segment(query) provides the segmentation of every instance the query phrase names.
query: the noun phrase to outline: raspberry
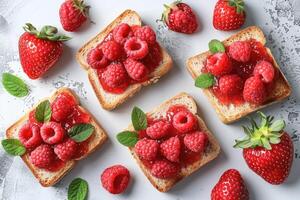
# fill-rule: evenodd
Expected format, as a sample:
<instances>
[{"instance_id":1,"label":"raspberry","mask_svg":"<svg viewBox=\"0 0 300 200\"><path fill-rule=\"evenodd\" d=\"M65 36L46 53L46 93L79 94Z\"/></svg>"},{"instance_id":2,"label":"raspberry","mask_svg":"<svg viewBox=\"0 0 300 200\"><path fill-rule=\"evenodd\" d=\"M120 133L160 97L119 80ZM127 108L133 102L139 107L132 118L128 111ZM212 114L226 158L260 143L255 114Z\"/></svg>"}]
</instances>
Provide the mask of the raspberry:
<instances>
[{"instance_id":1,"label":"raspberry","mask_svg":"<svg viewBox=\"0 0 300 200\"><path fill-rule=\"evenodd\" d=\"M255 104L260 105L265 102L266 98L266 91L265 86L263 82L260 78L259 76L254 76L247 79L244 85L243 96L245 101Z\"/></svg>"},{"instance_id":2,"label":"raspberry","mask_svg":"<svg viewBox=\"0 0 300 200\"><path fill-rule=\"evenodd\" d=\"M172 137L170 138L162 143L161 143L160 147L160 151L162 155L170 161L173 162L179 162L180 157L180 153L181 147L180 141L178 137Z\"/></svg>"},{"instance_id":3,"label":"raspberry","mask_svg":"<svg viewBox=\"0 0 300 200\"><path fill-rule=\"evenodd\" d=\"M55 144L59 143L63 140L64 136L64 130L60 124L56 122L47 122L46 124L45 122L41 128L40 133L41 131L41 136L44 142L50 144Z\"/></svg>"},{"instance_id":4,"label":"raspberry","mask_svg":"<svg viewBox=\"0 0 300 200\"><path fill-rule=\"evenodd\" d=\"M55 153L59 159L63 161L67 161L72 159L76 153L78 148L78 144L74 141L72 139L68 138L67 140L59 144L55 145L54 150Z\"/></svg>"},{"instance_id":5,"label":"raspberry","mask_svg":"<svg viewBox=\"0 0 300 200\"><path fill-rule=\"evenodd\" d=\"M243 89L243 81L238 75L232 74L234 75L226 75L222 76L219 80L219 88L221 93L227 95L232 95L239 94Z\"/></svg>"},{"instance_id":6,"label":"raspberry","mask_svg":"<svg viewBox=\"0 0 300 200\"><path fill-rule=\"evenodd\" d=\"M105 57L102 51L102 49L100 49L96 47L97 48L92 49L87 55L87 62L92 68L97 69L106 67L109 63L108 59Z\"/></svg>"},{"instance_id":7,"label":"raspberry","mask_svg":"<svg viewBox=\"0 0 300 200\"><path fill-rule=\"evenodd\" d=\"M191 113L186 111L181 111L174 115L172 123L175 129L176 129L181 133L186 133L195 130L197 127L198 126L196 117Z\"/></svg>"},{"instance_id":8,"label":"raspberry","mask_svg":"<svg viewBox=\"0 0 300 200\"><path fill-rule=\"evenodd\" d=\"M159 147L159 144L154 140L149 139L145 138L141 140L140 140L136 143L134 148L135 150L135 151L140 158L147 160L154 160L156 159Z\"/></svg>"},{"instance_id":9,"label":"raspberry","mask_svg":"<svg viewBox=\"0 0 300 200\"><path fill-rule=\"evenodd\" d=\"M140 81L146 78L148 73L148 70L144 64L138 61L136 61L130 58L127 59L123 62L125 63L123 63L128 74L131 78L135 80Z\"/></svg>"},{"instance_id":10,"label":"raspberry","mask_svg":"<svg viewBox=\"0 0 300 200\"><path fill-rule=\"evenodd\" d=\"M162 56L161 49L160 45L156 42L152 45L148 46L148 54L144 57L142 61L147 67L147 68L151 70L154 69L159 66L162 60Z\"/></svg>"},{"instance_id":11,"label":"raspberry","mask_svg":"<svg viewBox=\"0 0 300 200\"><path fill-rule=\"evenodd\" d=\"M206 63L206 67L209 72L216 76L221 76L230 73L232 70L232 65L230 60L227 54L225 53L216 53L208 58Z\"/></svg>"},{"instance_id":12,"label":"raspberry","mask_svg":"<svg viewBox=\"0 0 300 200\"><path fill-rule=\"evenodd\" d=\"M102 44L101 48L103 53L106 58L112 61L114 61L121 57L122 53L122 47L117 42L113 41L108 41L103 44Z\"/></svg>"},{"instance_id":13,"label":"raspberry","mask_svg":"<svg viewBox=\"0 0 300 200\"><path fill-rule=\"evenodd\" d=\"M249 42L245 41L238 41L236 42L235 42L229 46L229 53L230 57L237 61L242 62L248 62L250 60L251 54L251 44Z\"/></svg>"},{"instance_id":14,"label":"raspberry","mask_svg":"<svg viewBox=\"0 0 300 200\"><path fill-rule=\"evenodd\" d=\"M173 178L177 176L179 172L180 168L175 164L167 160L156 160L152 166L151 170L151 174L158 178L165 179L169 178Z\"/></svg>"},{"instance_id":15,"label":"raspberry","mask_svg":"<svg viewBox=\"0 0 300 200\"><path fill-rule=\"evenodd\" d=\"M162 121L158 121L153 124L146 129L146 132L149 137L153 139L160 139L168 135L171 127L172 126L168 123L170 122Z\"/></svg>"},{"instance_id":16,"label":"raspberry","mask_svg":"<svg viewBox=\"0 0 300 200\"><path fill-rule=\"evenodd\" d=\"M140 27L134 31L134 36L142 40L147 42L148 45L151 45L155 43L156 41L156 35L152 28L148 26L142 26L144 27Z\"/></svg>"},{"instance_id":17,"label":"raspberry","mask_svg":"<svg viewBox=\"0 0 300 200\"><path fill-rule=\"evenodd\" d=\"M53 150L50 145L46 144L39 145L36 149L31 152L30 157L31 161L36 167L41 168L45 168L49 167L49 166L55 159L55 155L53 151Z\"/></svg>"},{"instance_id":18,"label":"raspberry","mask_svg":"<svg viewBox=\"0 0 300 200\"><path fill-rule=\"evenodd\" d=\"M65 121L72 113L73 109L76 104L76 103L73 97L66 93L61 93L54 101L51 106L52 108L52 117L55 121L60 122Z\"/></svg>"},{"instance_id":19,"label":"raspberry","mask_svg":"<svg viewBox=\"0 0 300 200\"><path fill-rule=\"evenodd\" d=\"M255 76L257 75L262 77L262 81L266 83L268 83L272 82L275 76L275 70L273 66L270 62L266 61L260 61L255 65L253 73Z\"/></svg>"},{"instance_id":20,"label":"raspberry","mask_svg":"<svg viewBox=\"0 0 300 200\"><path fill-rule=\"evenodd\" d=\"M101 178L102 186L109 192L113 194L119 194L123 192L127 187L129 183L130 178L130 174L128 170L128 169L121 165L114 165L104 170L102 174L101 173Z\"/></svg>"},{"instance_id":21,"label":"raspberry","mask_svg":"<svg viewBox=\"0 0 300 200\"><path fill-rule=\"evenodd\" d=\"M113 39L117 42L121 44L124 44L126 40L132 36L133 34L133 33L130 26L129 25L125 23L122 23L119 25L115 28L114 27L113 34Z\"/></svg>"},{"instance_id":22,"label":"raspberry","mask_svg":"<svg viewBox=\"0 0 300 200\"><path fill-rule=\"evenodd\" d=\"M201 152L205 152L204 151L206 147L208 142L208 138L206 134L206 133L198 131L190 134L187 134L184 138L184 145L190 150L197 153Z\"/></svg>"},{"instance_id":23,"label":"raspberry","mask_svg":"<svg viewBox=\"0 0 300 200\"><path fill-rule=\"evenodd\" d=\"M145 57L148 53L148 47L147 42L143 41L140 39L136 37L132 37L132 38L127 39L124 45L124 48L126 53L129 58L136 59L141 59Z\"/></svg>"},{"instance_id":24,"label":"raspberry","mask_svg":"<svg viewBox=\"0 0 300 200\"><path fill-rule=\"evenodd\" d=\"M40 135L40 128L38 125L34 124L27 123L20 128L19 133L18 135L19 139L23 145L27 148L33 148L38 146L42 143L42 139Z\"/></svg>"},{"instance_id":25,"label":"raspberry","mask_svg":"<svg viewBox=\"0 0 300 200\"><path fill-rule=\"evenodd\" d=\"M105 84L112 88L115 88L122 87L125 85L127 85L128 76L126 71L122 63L111 63L107 68L102 74L101 77Z\"/></svg>"}]
</instances>

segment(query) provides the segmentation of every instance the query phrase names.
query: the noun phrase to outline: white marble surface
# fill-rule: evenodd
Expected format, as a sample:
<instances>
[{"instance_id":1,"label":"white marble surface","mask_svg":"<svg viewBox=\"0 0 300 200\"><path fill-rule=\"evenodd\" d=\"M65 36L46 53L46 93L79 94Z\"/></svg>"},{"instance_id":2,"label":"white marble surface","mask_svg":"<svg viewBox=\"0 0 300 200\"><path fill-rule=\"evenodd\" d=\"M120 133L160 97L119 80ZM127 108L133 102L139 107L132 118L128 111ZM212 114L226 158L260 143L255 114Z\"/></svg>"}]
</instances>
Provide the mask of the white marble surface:
<instances>
[{"instance_id":1,"label":"white marble surface","mask_svg":"<svg viewBox=\"0 0 300 200\"><path fill-rule=\"evenodd\" d=\"M41 98L47 96L56 88L66 86L75 90L80 97L82 102L97 118L108 132L110 139L103 147L81 162L53 188L42 188L19 158L8 157L0 148L0 198L4 200L22 200L43 199L47 200L66 199L67 186L74 177L82 177L89 182L89 199L93 200L100 199L130 199L135 200L139 199L148 200L156 199L165 200L185 200L210 199L210 191L223 171L229 168L237 168L242 174L250 191L252 200L280 199L296 200L300 197L300 150L299 143L300 131L300 107L299 103L300 97L300 20L299 8L294 7L299 0L246 0L248 15L247 25L255 24L261 26L267 35L268 44L288 78L293 87L293 95L286 101L262 110L268 114L274 114L287 120L287 131L292 135L296 149L294 163L290 176L285 184L278 186L273 186L267 183L248 169L242 157L241 151L233 149L234 140L244 135L239 125L247 123L243 120L230 126L220 123L214 111L201 91L193 86L193 82L185 67L185 61L188 57L207 49L207 42L213 38L223 39L231 34L215 31L212 26L212 11L216 0L204 1L188 0L196 12L201 22L201 30L196 34L189 36L170 32L161 26L161 23L156 21L160 16L163 6L167 1L155 0L150 1L134 0L111 0L107 1L93 0L86 1L91 5L91 18L97 23L93 25L86 25L77 33L67 33L74 38L67 43L63 56L54 68L42 80L30 81L22 72L18 58L17 47L18 36L22 33L22 26L27 22L31 22L35 25L40 27L45 24L55 25L62 31L58 16L58 8L63 0L0 0L0 56L0 74L7 71L13 72L24 78L31 89L30 96L20 99L15 98L5 93L1 84L0 89L0 138L3 138L6 128L20 117L29 108ZM209 127L220 141L223 151L219 158L196 173L182 181L169 192L164 194L155 190L142 173L127 150L116 141L115 136L118 132L125 128L130 121L130 113L133 106L137 105L146 111L182 91L186 91L196 98L201 112ZM139 12L144 22L151 25L156 29L159 40L164 44L174 59L175 65L171 72L154 85L144 89L136 96L114 111L110 112L101 109L84 72L75 61L74 56L78 48L103 28L113 19L126 8L131 8ZM114 196L105 191L100 185L99 175L108 166L118 163L128 166L132 174L133 180L126 193Z\"/></svg>"}]
</instances>

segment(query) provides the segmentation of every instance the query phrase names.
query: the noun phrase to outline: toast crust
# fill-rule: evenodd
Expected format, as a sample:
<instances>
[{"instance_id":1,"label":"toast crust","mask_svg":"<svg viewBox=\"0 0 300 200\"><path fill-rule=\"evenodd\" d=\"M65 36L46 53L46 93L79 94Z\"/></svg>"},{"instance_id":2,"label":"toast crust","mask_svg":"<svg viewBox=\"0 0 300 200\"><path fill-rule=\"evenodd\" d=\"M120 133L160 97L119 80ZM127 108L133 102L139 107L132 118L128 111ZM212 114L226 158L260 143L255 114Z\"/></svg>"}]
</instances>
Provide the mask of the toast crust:
<instances>
[{"instance_id":1,"label":"toast crust","mask_svg":"<svg viewBox=\"0 0 300 200\"><path fill-rule=\"evenodd\" d=\"M55 172L51 172L35 167L31 162L28 153L24 154L21 158L42 186L47 187L52 186L58 182L62 178L74 167L77 161L83 159L89 155L101 146L107 139L107 134L101 126L96 120L93 115L81 106L77 96L70 89L66 88L60 88L53 93L51 97L43 99L39 102L41 102L48 99L51 102L61 93L65 92L71 94L74 98L80 109L87 113L91 116L91 123L95 128L95 133L90 137L94 137L90 141L88 145L88 149L87 153L83 156L75 160L68 161L64 167L59 170ZM38 103L16 122L12 125L6 130L6 138L17 138L18 131L23 124L27 122L30 112L36 108L39 103Z\"/></svg>"},{"instance_id":2,"label":"toast crust","mask_svg":"<svg viewBox=\"0 0 300 200\"><path fill-rule=\"evenodd\" d=\"M224 123L228 124L234 122L247 115L251 113L259 110L265 107L278 102L290 96L292 90L290 85L281 70L270 50L266 47L269 54L272 58L275 65L279 72L278 78L275 84L274 92L267 97L267 101L261 106L257 106L247 103L237 106L231 104L227 106L221 104L211 91L208 89L203 89L204 94L207 96L210 102L216 111L219 117ZM228 46L236 41L241 41L251 39L255 39L265 45L266 41L264 34L260 28L256 26L252 26L243 30L223 41L224 46ZM193 78L194 80L201 74L201 70L204 66L203 62L211 53L208 51L192 57L187 60L187 69Z\"/></svg>"},{"instance_id":3,"label":"toast crust","mask_svg":"<svg viewBox=\"0 0 300 200\"><path fill-rule=\"evenodd\" d=\"M206 132L209 139L209 145L200 160L193 163L181 169L181 171L176 178L164 179L159 179L155 177L151 174L149 170L142 162L139 158L137 154L135 153L134 148L129 148L130 152L142 170L145 175L151 183L158 191L162 192L166 192L172 188L175 184L184 178L190 175L194 172L201 168L201 167L215 159L219 154L221 150L218 141L206 126L203 120L198 116L197 117L199 126L202 130ZM197 106L195 102L191 96L185 93L181 93L176 96L170 99L159 106L152 111L146 114L155 118L164 115L170 106L179 104L183 102L193 114L197 115ZM132 131L135 130L131 124L127 130Z\"/></svg>"},{"instance_id":4,"label":"toast crust","mask_svg":"<svg viewBox=\"0 0 300 200\"><path fill-rule=\"evenodd\" d=\"M87 70L89 80L96 95L102 107L107 110L111 110L123 103L128 99L138 92L143 87L155 83L172 68L173 62L170 56L164 48L160 44L163 59L160 65L150 74L150 79L142 83L137 83L130 86L121 94L114 94L106 92L103 88L100 82L97 74L94 69L90 68L86 61L86 57L88 52L98 44L118 25L123 22L125 22L131 25L143 25L140 16L134 11L130 10L126 10L112 22L102 31L79 49L76 55L77 60L83 69Z\"/></svg>"}]
</instances>

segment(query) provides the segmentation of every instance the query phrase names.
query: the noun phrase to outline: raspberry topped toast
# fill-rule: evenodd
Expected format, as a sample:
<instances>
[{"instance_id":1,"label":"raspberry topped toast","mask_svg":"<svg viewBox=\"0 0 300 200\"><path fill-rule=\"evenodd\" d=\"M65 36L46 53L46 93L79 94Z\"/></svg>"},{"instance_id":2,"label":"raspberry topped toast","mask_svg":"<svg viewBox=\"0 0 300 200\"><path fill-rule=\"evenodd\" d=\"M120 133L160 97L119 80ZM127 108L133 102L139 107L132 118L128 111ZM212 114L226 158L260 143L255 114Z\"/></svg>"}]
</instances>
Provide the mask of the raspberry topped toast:
<instances>
[{"instance_id":1,"label":"raspberry topped toast","mask_svg":"<svg viewBox=\"0 0 300 200\"><path fill-rule=\"evenodd\" d=\"M170 190L177 182L193 173L209 162L215 159L220 152L220 147L216 139L206 126L203 120L197 114L197 107L192 97L185 93L181 93L167 101L152 111L146 114L136 106L132 113L132 123L127 130L120 133L117 136L118 141L122 144L129 147L131 153L144 173L155 188L162 192Z\"/></svg>"},{"instance_id":2,"label":"raspberry topped toast","mask_svg":"<svg viewBox=\"0 0 300 200\"><path fill-rule=\"evenodd\" d=\"M106 141L107 137L106 133L89 112L81 106L75 94L69 89L65 88L60 88L49 98L42 101L10 127L6 131L7 140L16 141L18 140L25 150L21 157L25 163L39 181L41 185L46 187L54 185L57 182L70 170L71 170L77 161L87 156L99 147Z\"/></svg>"},{"instance_id":3,"label":"raspberry topped toast","mask_svg":"<svg viewBox=\"0 0 300 200\"><path fill-rule=\"evenodd\" d=\"M220 119L225 123L231 123L245 116L266 106L277 102L289 96L291 92L291 87L279 67L270 50L265 46L266 40L262 30L256 26L252 26L245 29L234 35L222 42L213 39L209 44L210 51L197 55L188 59L187 64L187 68L191 75L196 80L195 85L203 89L204 92L215 109Z\"/></svg>"},{"instance_id":4,"label":"raspberry topped toast","mask_svg":"<svg viewBox=\"0 0 300 200\"><path fill-rule=\"evenodd\" d=\"M101 104L104 109L111 110L124 102L130 97L140 90L144 86L157 82L159 78L168 72L172 66L172 60L168 53L164 50L157 41L155 32L148 26L142 26L141 17L134 11L130 10L126 10L119 16L101 32L79 49L76 57L81 66L88 72L88 77Z\"/></svg>"}]
</instances>

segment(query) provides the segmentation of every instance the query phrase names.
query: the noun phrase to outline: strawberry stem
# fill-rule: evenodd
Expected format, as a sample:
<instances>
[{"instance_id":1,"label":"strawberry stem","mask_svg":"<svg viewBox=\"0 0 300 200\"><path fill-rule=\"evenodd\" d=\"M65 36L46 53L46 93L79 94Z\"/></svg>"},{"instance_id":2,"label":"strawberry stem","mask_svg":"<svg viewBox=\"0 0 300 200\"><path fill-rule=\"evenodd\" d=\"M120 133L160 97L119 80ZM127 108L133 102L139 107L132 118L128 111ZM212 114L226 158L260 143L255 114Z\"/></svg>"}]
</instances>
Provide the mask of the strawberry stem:
<instances>
[{"instance_id":1,"label":"strawberry stem","mask_svg":"<svg viewBox=\"0 0 300 200\"><path fill-rule=\"evenodd\" d=\"M238 14L242 14L244 12L245 8L245 4L243 0L229 0L228 2L229 6L236 7L236 10Z\"/></svg>"}]
</instances>

